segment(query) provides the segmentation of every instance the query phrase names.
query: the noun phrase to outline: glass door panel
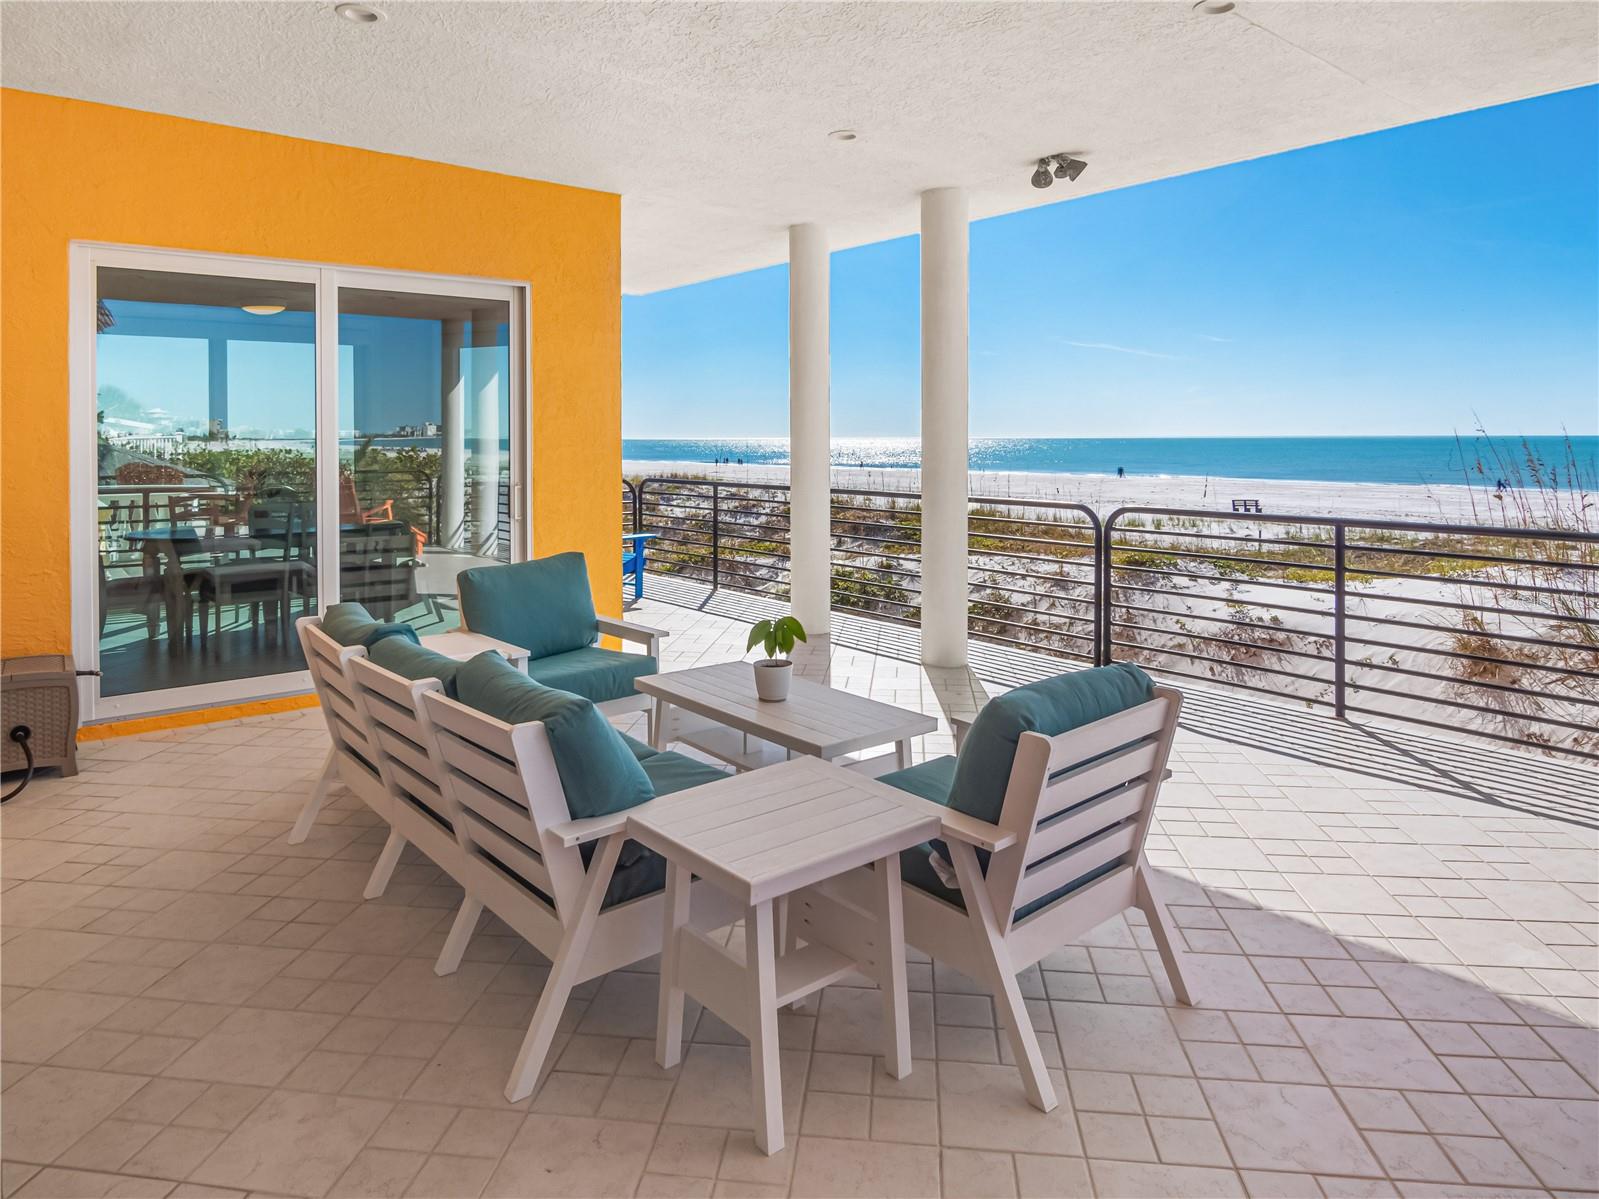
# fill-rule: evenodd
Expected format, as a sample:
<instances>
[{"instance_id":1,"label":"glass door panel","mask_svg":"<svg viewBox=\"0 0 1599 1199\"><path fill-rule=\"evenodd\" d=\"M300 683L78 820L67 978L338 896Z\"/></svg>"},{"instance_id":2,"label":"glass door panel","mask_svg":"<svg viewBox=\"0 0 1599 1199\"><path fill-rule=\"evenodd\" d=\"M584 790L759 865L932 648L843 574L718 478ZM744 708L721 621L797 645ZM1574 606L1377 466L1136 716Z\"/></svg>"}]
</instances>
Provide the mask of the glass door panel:
<instances>
[{"instance_id":1,"label":"glass door panel","mask_svg":"<svg viewBox=\"0 0 1599 1199\"><path fill-rule=\"evenodd\" d=\"M339 584L341 599L360 601L377 617L408 622L423 635L458 626L455 575L468 567L511 560L510 302L403 290L342 287L338 289Z\"/></svg>"},{"instance_id":2,"label":"glass door panel","mask_svg":"<svg viewBox=\"0 0 1599 1199\"><path fill-rule=\"evenodd\" d=\"M289 673L305 669L291 619L317 608L315 533L316 418L315 287L314 283L103 266L96 268L95 336L99 694L107 697Z\"/></svg>"}]
</instances>

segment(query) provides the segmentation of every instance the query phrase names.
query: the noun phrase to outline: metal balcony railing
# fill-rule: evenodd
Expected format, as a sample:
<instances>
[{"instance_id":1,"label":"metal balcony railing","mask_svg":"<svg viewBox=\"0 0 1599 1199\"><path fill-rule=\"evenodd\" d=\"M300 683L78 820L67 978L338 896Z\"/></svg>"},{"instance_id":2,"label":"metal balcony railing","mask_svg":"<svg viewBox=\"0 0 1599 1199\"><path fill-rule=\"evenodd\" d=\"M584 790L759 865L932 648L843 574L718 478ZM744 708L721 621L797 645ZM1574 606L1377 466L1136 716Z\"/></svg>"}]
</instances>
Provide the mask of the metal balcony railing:
<instances>
[{"instance_id":1,"label":"metal balcony railing","mask_svg":"<svg viewBox=\"0 0 1599 1199\"><path fill-rule=\"evenodd\" d=\"M1141 507L1118 508L1102 520L1083 504L976 496L969 504L969 636L1090 664L1135 661L1164 674L1267 695L1321 710L1462 732L1599 760L1599 533ZM648 567L716 587L782 599L788 594L788 488L783 485L652 477L624 483L625 519L635 531L656 532ZM920 617L920 495L836 488L832 493L832 598L835 609L914 626Z\"/></svg>"}]
</instances>

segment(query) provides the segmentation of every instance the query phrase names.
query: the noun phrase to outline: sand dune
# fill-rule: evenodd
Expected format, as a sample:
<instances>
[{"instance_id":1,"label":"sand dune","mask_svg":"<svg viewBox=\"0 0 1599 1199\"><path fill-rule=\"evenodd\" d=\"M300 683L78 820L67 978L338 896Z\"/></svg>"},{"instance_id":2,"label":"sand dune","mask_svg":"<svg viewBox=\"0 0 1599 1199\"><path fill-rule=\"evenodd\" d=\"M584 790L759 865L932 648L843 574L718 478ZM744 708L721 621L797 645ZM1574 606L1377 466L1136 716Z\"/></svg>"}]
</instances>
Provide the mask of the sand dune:
<instances>
[{"instance_id":1,"label":"sand dune","mask_svg":"<svg viewBox=\"0 0 1599 1199\"><path fill-rule=\"evenodd\" d=\"M1505 523L1510 503L1486 491L1459 485L1434 486L1213 478L1193 476L1115 476L1014 472L973 472L969 478L972 496L1041 499L1085 504L1104 516L1119 507L1133 505L1229 511L1234 499L1258 499L1267 513L1497 525ZM625 461L626 476L688 474L744 483L784 483L789 475L784 465L714 465L701 462ZM921 473L916 470L849 467L832 470L833 485L838 488L896 491L918 491ZM1539 502L1535 493L1527 493L1527 500Z\"/></svg>"}]
</instances>

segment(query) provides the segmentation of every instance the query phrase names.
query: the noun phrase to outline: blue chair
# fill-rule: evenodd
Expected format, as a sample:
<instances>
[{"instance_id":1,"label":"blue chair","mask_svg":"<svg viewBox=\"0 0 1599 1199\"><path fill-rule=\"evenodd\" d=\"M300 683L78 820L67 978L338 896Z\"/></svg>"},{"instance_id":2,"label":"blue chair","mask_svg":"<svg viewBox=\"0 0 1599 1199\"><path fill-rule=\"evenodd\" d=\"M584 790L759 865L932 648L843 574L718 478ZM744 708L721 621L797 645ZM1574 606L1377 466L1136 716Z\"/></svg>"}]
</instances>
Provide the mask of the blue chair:
<instances>
[{"instance_id":1,"label":"blue chair","mask_svg":"<svg viewBox=\"0 0 1599 1199\"><path fill-rule=\"evenodd\" d=\"M529 649L528 676L547 686L586 698L607 715L651 709L650 699L636 691L633 680L658 672L659 643L666 631L596 615L584 555L571 552L521 563L476 567L456 576L461 628ZM642 654L608 650L596 644L602 633L643 646Z\"/></svg>"},{"instance_id":2,"label":"blue chair","mask_svg":"<svg viewBox=\"0 0 1599 1199\"><path fill-rule=\"evenodd\" d=\"M624 585L631 580L634 601L642 600L643 595L644 577L647 543L660 535L653 533L624 533L622 562Z\"/></svg>"}]
</instances>

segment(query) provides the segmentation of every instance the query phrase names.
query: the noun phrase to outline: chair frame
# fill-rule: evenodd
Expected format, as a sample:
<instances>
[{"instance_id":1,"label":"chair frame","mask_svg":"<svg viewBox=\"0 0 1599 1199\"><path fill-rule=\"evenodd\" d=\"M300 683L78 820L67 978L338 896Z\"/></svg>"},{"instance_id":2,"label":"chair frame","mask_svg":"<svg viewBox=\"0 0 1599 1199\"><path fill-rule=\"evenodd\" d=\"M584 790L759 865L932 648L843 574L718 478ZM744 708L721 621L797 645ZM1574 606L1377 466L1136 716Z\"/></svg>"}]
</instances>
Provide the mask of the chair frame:
<instances>
[{"instance_id":1,"label":"chair frame","mask_svg":"<svg viewBox=\"0 0 1599 1199\"><path fill-rule=\"evenodd\" d=\"M507 1100L515 1103L533 1092L546 1065L567 1002L574 986L662 952L667 894L662 890L600 909L625 839L609 836L627 813L574 821L542 722L509 725L448 698L439 688L418 687L418 728L427 740L439 789L449 804L462 858L459 880L467 892L435 969L441 975L454 971L485 906L553 962L506 1087ZM694 926L707 930L725 927L740 918L743 909L708 883L693 882ZM580 847L604 838L585 867ZM382 670L368 661L359 668L364 677Z\"/></svg>"},{"instance_id":2,"label":"chair frame","mask_svg":"<svg viewBox=\"0 0 1599 1199\"><path fill-rule=\"evenodd\" d=\"M455 804L442 792L432 754L428 716L421 703L421 695L442 691L442 683L434 677L411 681L381 667L364 654L348 660L349 679L366 732L373 759L388 794L390 832L363 893L368 900L382 896L408 842L465 887L463 844L459 832L460 817ZM445 952L453 957L448 973L457 966L474 929L453 930Z\"/></svg>"},{"instance_id":3,"label":"chair frame","mask_svg":"<svg viewBox=\"0 0 1599 1199\"><path fill-rule=\"evenodd\" d=\"M322 631L320 616L304 616L296 621L296 630L329 733L331 744L318 778L289 835L288 842L295 845L305 842L332 788L341 781L386 822L390 822L391 798L381 775L377 776L362 762L376 762L350 675L350 662L366 656L366 650L359 646L342 646Z\"/></svg>"},{"instance_id":4,"label":"chair frame","mask_svg":"<svg viewBox=\"0 0 1599 1199\"><path fill-rule=\"evenodd\" d=\"M907 883L904 887L905 941L990 987L1030 1102L1047 1113L1058 1103L1016 975L1129 907L1143 912L1177 1000L1184 1005L1193 1004L1168 916L1154 886L1144 847L1180 714L1183 696L1175 689L1156 686L1153 699L1134 708L1053 737L1031 732L1021 734L997 825L943 808L941 837L949 849L966 909ZM1122 865L1017 921L1014 911L1099 867L1121 858ZM843 880L845 899L862 906L867 879L857 872ZM985 875L976 856L980 848L992 854Z\"/></svg>"}]
</instances>

